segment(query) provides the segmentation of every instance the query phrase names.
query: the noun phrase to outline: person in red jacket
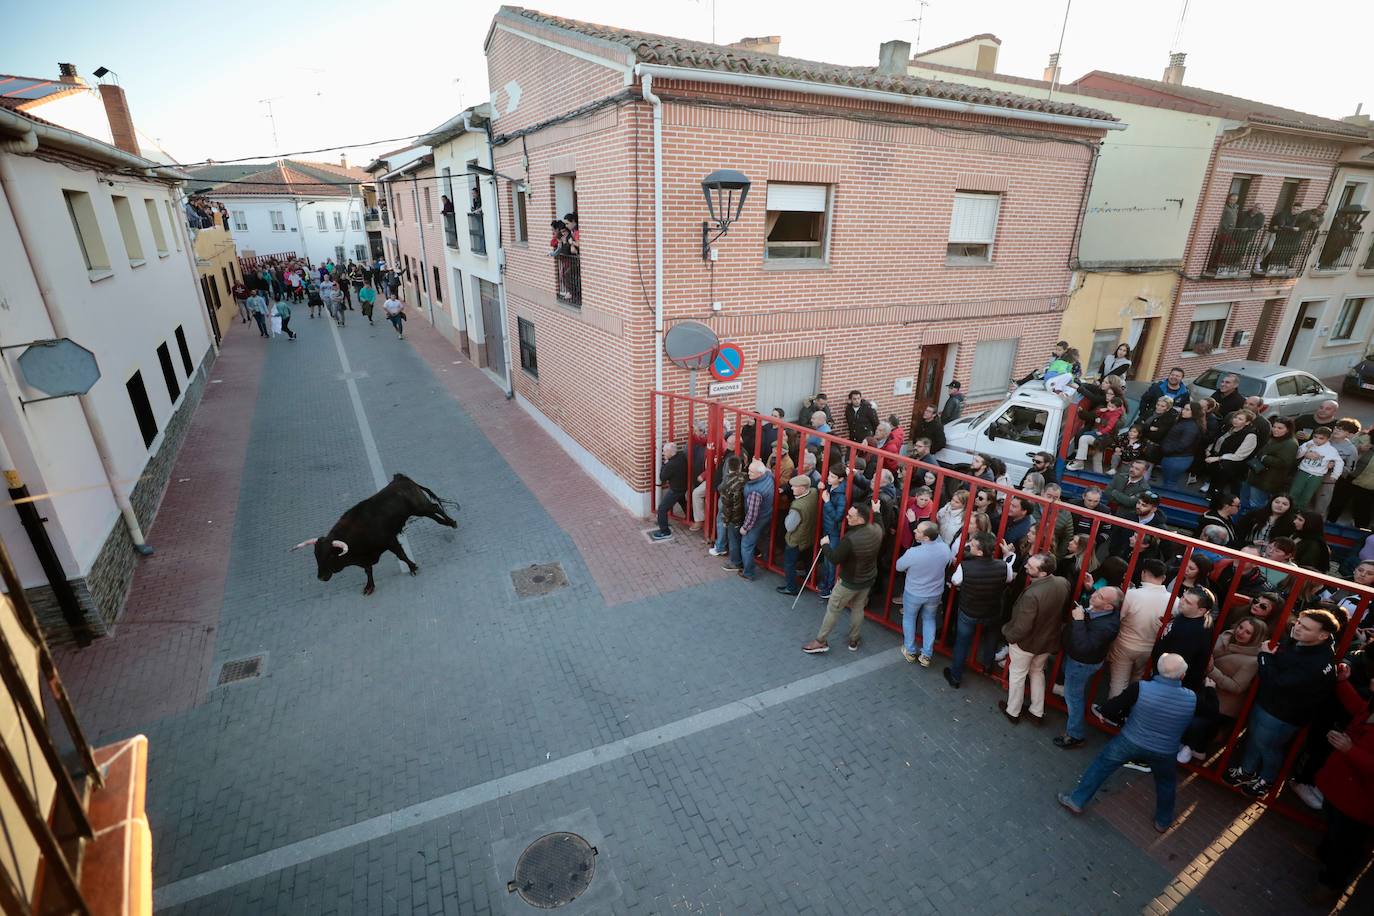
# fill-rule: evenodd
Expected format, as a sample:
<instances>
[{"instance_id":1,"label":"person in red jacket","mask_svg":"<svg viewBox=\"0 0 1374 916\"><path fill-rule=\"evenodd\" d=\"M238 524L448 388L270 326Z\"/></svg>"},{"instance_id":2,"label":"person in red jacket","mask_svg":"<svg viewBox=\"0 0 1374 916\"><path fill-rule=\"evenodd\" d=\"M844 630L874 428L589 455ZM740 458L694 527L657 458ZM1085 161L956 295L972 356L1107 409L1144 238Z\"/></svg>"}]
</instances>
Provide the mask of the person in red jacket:
<instances>
[{"instance_id":1,"label":"person in red jacket","mask_svg":"<svg viewBox=\"0 0 1374 916\"><path fill-rule=\"evenodd\" d=\"M1366 859L1369 840L1374 833L1374 700L1365 701L1349 682L1349 668L1342 664L1338 670L1337 698L1353 718L1344 732L1333 730L1327 733L1327 740L1334 751L1318 774L1316 782L1325 799L1327 828L1318 848L1318 857L1323 866L1318 876L1320 896L1340 896L1356 867Z\"/></svg>"}]
</instances>

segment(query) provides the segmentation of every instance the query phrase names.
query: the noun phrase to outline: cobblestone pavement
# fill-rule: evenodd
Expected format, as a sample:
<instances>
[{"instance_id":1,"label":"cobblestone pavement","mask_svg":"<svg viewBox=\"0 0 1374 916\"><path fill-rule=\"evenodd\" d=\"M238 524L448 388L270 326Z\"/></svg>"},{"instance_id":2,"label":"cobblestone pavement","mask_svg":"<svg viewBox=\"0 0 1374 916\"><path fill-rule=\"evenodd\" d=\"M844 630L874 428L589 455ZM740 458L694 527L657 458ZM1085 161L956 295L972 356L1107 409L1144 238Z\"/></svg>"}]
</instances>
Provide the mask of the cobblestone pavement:
<instances>
[{"instance_id":1,"label":"cobblestone pavement","mask_svg":"<svg viewBox=\"0 0 1374 916\"><path fill-rule=\"evenodd\" d=\"M1053 749L1050 728L1005 725L993 684L974 679L954 693L938 673L901 663L896 637L869 624L861 651L809 658L797 650L818 625L821 603L808 595L793 612L766 575L752 584L722 573L693 538L655 545L525 414L433 331L412 320L407 341L351 318L337 335L352 370L346 375L326 320L302 320L298 343L231 334L162 508L150 536L164 552L138 570L128 620L193 619L202 639L125 626L105 645L61 658L87 728L100 742L141 731L151 738L148 804L155 847L155 898L162 911L179 914L503 914L536 912L506 890L520 848L552 829L577 829L600 851L590 892L562 913L1297 913L1312 866L1312 833L1194 781L1180 789L1181 826L1162 838L1149 829L1150 777L1121 773L1081 819L1054 803L1091 758ZM312 557L286 548L325 531L343 510L376 488L350 390L351 380L386 474L401 472L461 503L456 532L419 520L407 532L420 575L408 577L388 558L376 568L377 594L364 598L357 568L318 582ZM544 597L516 599L511 570L561 562L570 584ZM218 663L259 653L266 658L261 678L214 688ZM199 535L206 511L233 526L221 546ZM178 564L174 549L203 559Z\"/></svg>"}]
</instances>

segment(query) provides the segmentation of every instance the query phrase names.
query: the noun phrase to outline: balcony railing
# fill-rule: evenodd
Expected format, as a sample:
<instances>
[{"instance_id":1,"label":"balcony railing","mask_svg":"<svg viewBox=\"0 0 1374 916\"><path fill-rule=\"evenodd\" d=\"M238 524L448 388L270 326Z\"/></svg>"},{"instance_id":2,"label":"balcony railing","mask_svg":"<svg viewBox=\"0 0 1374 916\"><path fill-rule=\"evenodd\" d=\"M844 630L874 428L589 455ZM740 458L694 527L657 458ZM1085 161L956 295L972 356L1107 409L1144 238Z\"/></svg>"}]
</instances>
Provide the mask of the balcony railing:
<instances>
[{"instance_id":1,"label":"balcony railing","mask_svg":"<svg viewBox=\"0 0 1374 916\"><path fill-rule=\"evenodd\" d=\"M1365 233L1334 230L1321 232L1316 248L1317 254L1313 269L1323 271L1342 271L1348 269L1354 261Z\"/></svg>"},{"instance_id":2,"label":"balcony railing","mask_svg":"<svg viewBox=\"0 0 1374 916\"><path fill-rule=\"evenodd\" d=\"M446 212L441 214L443 219L445 242L448 248L459 249L458 234L456 216L453 212Z\"/></svg>"},{"instance_id":3,"label":"balcony railing","mask_svg":"<svg viewBox=\"0 0 1374 916\"><path fill-rule=\"evenodd\" d=\"M382 211L378 208L373 207L366 210L364 214L364 223L370 228L375 224L381 223Z\"/></svg>"},{"instance_id":4,"label":"balcony railing","mask_svg":"<svg viewBox=\"0 0 1374 916\"><path fill-rule=\"evenodd\" d=\"M469 231L472 252L476 254L486 254L487 250L485 238L483 211L477 210L468 213Z\"/></svg>"},{"instance_id":5,"label":"balcony railing","mask_svg":"<svg viewBox=\"0 0 1374 916\"><path fill-rule=\"evenodd\" d=\"M555 255L557 294L557 299L561 302L580 307L582 300L580 274L580 256L574 255Z\"/></svg>"},{"instance_id":6,"label":"balcony railing","mask_svg":"<svg viewBox=\"0 0 1374 916\"><path fill-rule=\"evenodd\" d=\"M1301 272L1311 251L1317 235L1316 230L1285 229L1266 232L1267 238L1264 244L1266 250L1260 260L1256 274L1271 277L1288 277L1295 276Z\"/></svg>"},{"instance_id":7,"label":"balcony railing","mask_svg":"<svg viewBox=\"0 0 1374 916\"><path fill-rule=\"evenodd\" d=\"M381 222L384 227L390 227L391 222L388 208L381 208L380 212Z\"/></svg>"},{"instance_id":8,"label":"balcony railing","mask_svg":"<svg viewBox=\"0 0 1374 916\"><path fill-rule=\"evenodd\" d=\"M1294 276L1301 271L1314 243L1317 233L1310 230L1278 230L1237 228L1228 230L1219 229L1215 234L1203 273L1207 276L1220 279L1256 276L1281 277Z\"/></svg>"}]
</instances>

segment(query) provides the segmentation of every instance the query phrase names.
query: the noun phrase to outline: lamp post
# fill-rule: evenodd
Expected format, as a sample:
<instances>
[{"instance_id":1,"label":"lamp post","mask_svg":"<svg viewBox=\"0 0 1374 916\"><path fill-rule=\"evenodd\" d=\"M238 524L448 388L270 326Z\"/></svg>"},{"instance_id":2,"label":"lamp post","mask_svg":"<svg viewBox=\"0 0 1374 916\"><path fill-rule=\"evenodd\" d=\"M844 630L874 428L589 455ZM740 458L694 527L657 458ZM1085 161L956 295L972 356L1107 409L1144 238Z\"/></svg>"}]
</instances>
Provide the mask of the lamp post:
<instances>
[{"instance_id":1,"label":"lamp post","mask_svg":"<svg viewBox=\"0 0 1374 916\"><path fill-rule=\"evenodd\" d=\"M750 180L740 171L727 169L718 169L707 176L701 182L711 219L702 223L702 260L709 260L711 243L728 232L728 228L740 215L751 184Z\"/></svg>"}]
</instances>

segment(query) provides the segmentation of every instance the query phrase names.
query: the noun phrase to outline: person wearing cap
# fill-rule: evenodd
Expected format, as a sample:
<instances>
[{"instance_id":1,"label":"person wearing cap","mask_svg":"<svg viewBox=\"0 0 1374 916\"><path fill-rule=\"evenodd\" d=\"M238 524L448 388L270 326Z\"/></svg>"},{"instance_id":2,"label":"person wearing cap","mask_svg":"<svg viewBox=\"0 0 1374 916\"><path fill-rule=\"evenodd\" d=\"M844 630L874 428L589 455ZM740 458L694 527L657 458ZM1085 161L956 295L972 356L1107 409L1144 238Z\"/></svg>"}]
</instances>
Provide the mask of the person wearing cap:
<instances>
[{"instance_id":1,"label":"person wearing cap","mask_svg":"<svg viewBox=\"0 0 1374 916\"><path fill-rule=\"evenodd\" d=\"M785 528L783 566L786 582L775 589L780 593L791 596L797 595L806 582L798 580L797 569L799 563L808 563L816 533L819 501L810 476L799 475L791 478L789 482L793 498L788 512L784 519Z\"/></svg>"},{"instance_id":2,"label":"person wearing cap","mask_svg":"<svg viewBox=\"0 0 1374 916\"><path fill-rule=\"evenodd\" d=\"M940 419L942 423L948 424L959 418L962 412L965 397L961 389L961 383L955 379L947 385L948 395L940 411Z\"/></svg>"},{"instance_id":3,"label":"person wearing cap","mask_svg":"<svg viewBox=\"0 0 1374 916\"><path fill-rule=\"evenodd\" d=\"M1126 516L1139 525L1167 529L1167 521L1159 508L1160 498L1156 493L1147 490L1138 494L1136 498L1134 516ZM1110 554L1127 560L1140 535L1122 526L1114 526L1111 538ZM1145 539L1139 550L1138 559L1152 558L1163 559L1164 544L1156 537L1144 535Z\"/></svg>"}]
</instances>

